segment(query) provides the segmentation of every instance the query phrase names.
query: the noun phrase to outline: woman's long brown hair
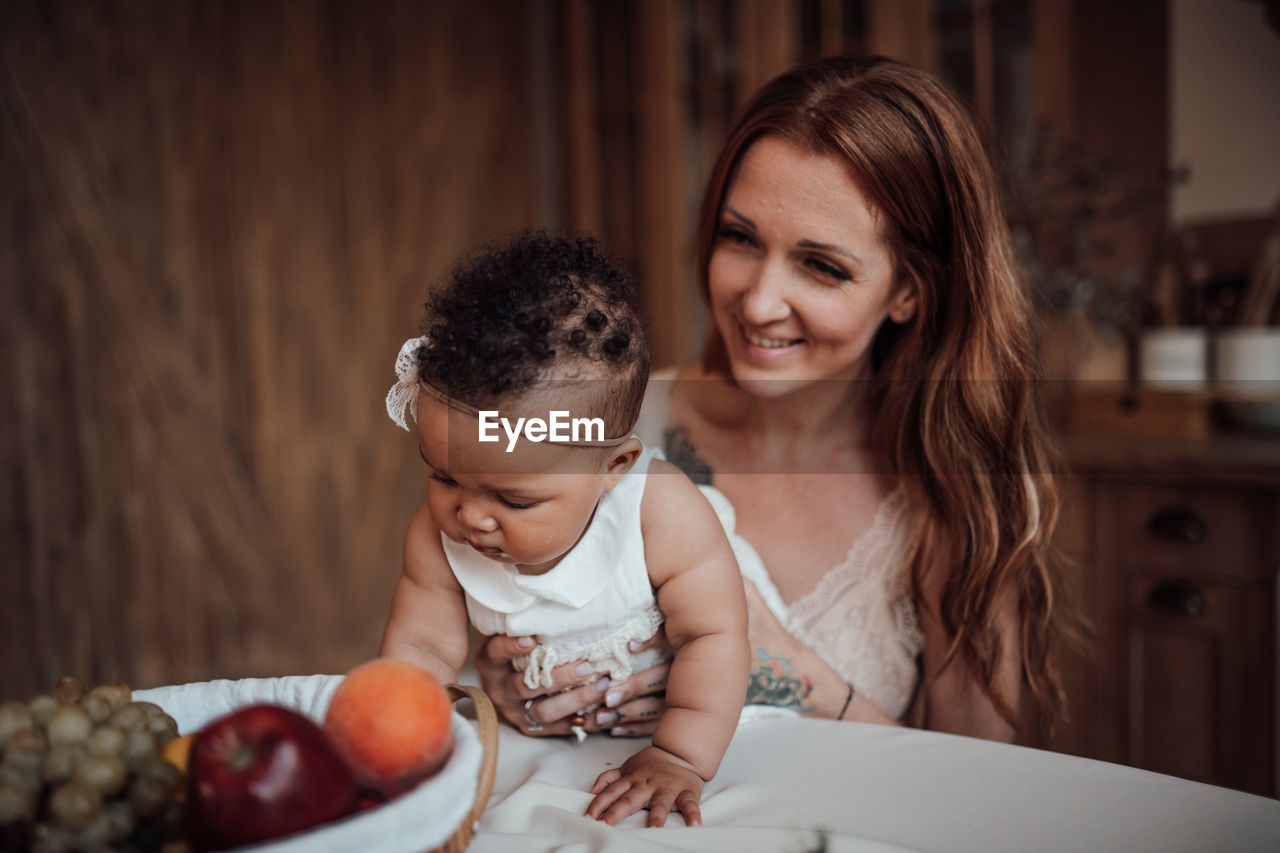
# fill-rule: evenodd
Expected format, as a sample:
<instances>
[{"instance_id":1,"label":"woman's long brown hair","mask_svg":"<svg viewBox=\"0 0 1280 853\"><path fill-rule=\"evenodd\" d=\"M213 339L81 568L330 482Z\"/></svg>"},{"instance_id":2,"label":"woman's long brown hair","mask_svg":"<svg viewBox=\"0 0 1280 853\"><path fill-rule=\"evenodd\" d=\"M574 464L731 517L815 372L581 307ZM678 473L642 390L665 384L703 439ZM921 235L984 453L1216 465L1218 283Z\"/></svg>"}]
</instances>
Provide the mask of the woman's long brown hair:
<instances>
[{"instance_id":1,"label":"woman's long brown hair","mask_svg":"<svg viewBox=\"0 0 1280 853\"><path fill-rule=\"evenodd\" d=\"M967 109L937 79L915 68L881 58L838 57L799 66L768 82L745 107L716 162L703 201L698 234L698 270L703 296L723 198L744 151L759 137L772 134L803 150L839 158L878 216L898 281L916 289L917 309L906 325L885 322L872 347L873 380L866 391L873 449L886 455L910 494L918 536L909 557L911 588L918 603L924 573L934 567L950 566L938 614L951 640L942 666L965 664L1007 722L1019 727L1019 711L996 683L1002 650L997 620L1003 608L1017 607L1022 675L1039 707L1042 721L1050 723L1062 710L1061 690L1051 655L1062 608L1055 606L1049 549L1060 503L1051 470L1052 456L1036 399L1036 352L1033 314L1000 202L999 185L984 144ZM723 342L713 327L703 360L723 366Z\"/></svg>"}]
</instances>

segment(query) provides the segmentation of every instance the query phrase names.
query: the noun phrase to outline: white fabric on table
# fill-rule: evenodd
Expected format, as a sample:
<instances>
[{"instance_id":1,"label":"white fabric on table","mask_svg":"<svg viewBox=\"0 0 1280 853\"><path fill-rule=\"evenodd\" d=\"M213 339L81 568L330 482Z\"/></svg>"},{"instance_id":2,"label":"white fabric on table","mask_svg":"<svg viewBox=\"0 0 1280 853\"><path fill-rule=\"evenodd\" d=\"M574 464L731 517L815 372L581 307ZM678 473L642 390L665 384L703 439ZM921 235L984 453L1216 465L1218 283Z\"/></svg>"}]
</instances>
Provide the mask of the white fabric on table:
<instances>
[{"instance_id":1,"label":"white fabric on table","mask_svg":"<svg viewBox=\"0 0 1280 853\"><path fill-rule=\"evenodd\" d=\"M883 851L916 850L979 851L1187 851L1280 850L1280 802L1127 767L975 739L893 727L792 717L756 720L740 726L716 777L706 785L701 805L704 827L685 827L678 813L661 829L645 828L643 811L613 828L581 816L592 798L586 791L599 773L627 759L645 741L594 736L581 746L562 738L530 738L504 726L501 736L499 769L494 792L469 852L644 853L662 851L811 851Z\"/></svg>"},{"instance_id":2,"label":"white fabric on table","mask_svg":"<svg viewBox=\"0 0 1280 853\"><path fill-rule=\"evenodd\" d=\"M417 853L439 846L463 823L474 802L483 750L473 724L454 710L452 717L453 750L444 767L435 775L394 800L329 825L248 848L259 853L341 853L358 850L362 853ZM193 733L220 716L252 704L278 704L294 709L318 723L322 721L332 695L343 677L336 674L201 682L133 691L134 700L155 702L175 719L181 734Z\"/></svg>"}]
</instances>

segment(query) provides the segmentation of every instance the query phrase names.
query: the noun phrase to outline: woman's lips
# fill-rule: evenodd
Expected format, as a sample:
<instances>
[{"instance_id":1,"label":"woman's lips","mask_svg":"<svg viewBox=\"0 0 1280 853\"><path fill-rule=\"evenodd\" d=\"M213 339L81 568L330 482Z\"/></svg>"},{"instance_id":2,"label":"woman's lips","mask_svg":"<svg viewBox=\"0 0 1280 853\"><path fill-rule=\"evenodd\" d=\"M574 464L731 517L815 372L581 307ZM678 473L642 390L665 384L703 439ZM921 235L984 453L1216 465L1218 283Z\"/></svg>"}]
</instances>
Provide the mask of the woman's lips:
<instances>
[{"instance_id":1,"label":"woman's lips","mask_svg":"<svg viewBox=\"0 0 1280 853\"><path fill-rule=\"evenodd\" d=\"M750 330L744 325L740 324L741 337L744 345L744 349L749 356L758 360L769 360L778 358L785 354L793 351L803 343L802 339L774 337L757 333Z\"/></svg>"}]
</instances>

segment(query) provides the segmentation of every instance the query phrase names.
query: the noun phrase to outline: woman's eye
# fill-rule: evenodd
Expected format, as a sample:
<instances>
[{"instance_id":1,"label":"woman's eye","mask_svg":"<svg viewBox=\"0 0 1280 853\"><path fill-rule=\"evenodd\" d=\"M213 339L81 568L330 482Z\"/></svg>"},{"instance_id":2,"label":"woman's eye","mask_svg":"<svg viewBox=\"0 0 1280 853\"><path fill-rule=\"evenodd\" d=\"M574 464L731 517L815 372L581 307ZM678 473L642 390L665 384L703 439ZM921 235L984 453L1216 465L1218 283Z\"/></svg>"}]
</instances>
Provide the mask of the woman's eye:
<instances>
[{"instance_id":1,"label":"woman's eye","mask_svg":"<svg viewBox=\"0 0 1280 853\"><path fill-rule=\"evenodd\" d=\"M717 231L717 235L721 238L741 245L752 246L755 242L752 236L742 229L731 225L721 225Z\"/></svg>"},{"instance_id":2,"label":"woman's eye","mask_svg":"<svg viewBox=\"0 0 1280 853\"><path fill-rule=\"evenodd\" d=\"M842 269L819 258L809 258L805 262L809 267L820 274L838 281L842 282L851 280L851 276Z\"/></svg>"}]
</instances>

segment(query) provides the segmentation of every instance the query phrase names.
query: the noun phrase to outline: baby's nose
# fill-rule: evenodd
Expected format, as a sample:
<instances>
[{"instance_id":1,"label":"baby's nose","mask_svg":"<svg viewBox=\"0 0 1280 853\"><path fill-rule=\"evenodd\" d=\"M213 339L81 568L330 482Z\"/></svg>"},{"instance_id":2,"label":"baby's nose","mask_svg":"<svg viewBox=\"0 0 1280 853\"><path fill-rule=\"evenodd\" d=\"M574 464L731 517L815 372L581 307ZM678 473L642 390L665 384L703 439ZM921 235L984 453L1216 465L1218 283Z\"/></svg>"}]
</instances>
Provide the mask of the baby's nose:
<instances>
[{"instance_id":1,"label":"baby's nose","mask_svg":"<svg viewBox=\"0 0 1280 853\"><path fill-rule=\"evenodd\" d=\"M482 532L494 532L497 528L497 521L481 507L471 503L465 502L459 505L458 514L458 519L467 528Z\"/></svg>"}]
</instances>

